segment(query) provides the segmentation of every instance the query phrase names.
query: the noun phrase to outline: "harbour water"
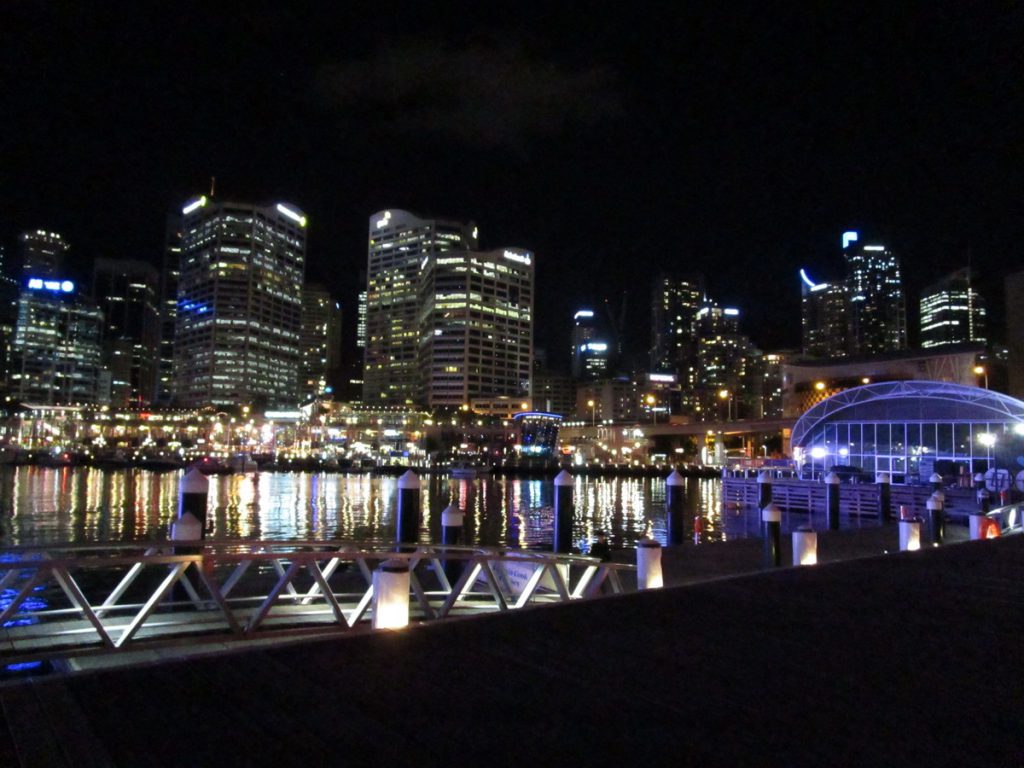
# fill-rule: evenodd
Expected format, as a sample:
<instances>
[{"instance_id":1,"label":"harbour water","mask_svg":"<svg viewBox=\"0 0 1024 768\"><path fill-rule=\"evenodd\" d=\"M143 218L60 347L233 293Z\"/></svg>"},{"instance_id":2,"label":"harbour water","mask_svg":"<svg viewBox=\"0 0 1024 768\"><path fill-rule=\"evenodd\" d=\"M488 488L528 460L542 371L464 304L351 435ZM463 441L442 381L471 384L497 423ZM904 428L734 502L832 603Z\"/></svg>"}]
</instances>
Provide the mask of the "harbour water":
<instances>
[{"instance_id":1,"label":"harbour water","mask_svg":"<svg viewBox=\"0 0 1024 768\"><path fill-rule=\"evenodd\" d=\"M134 469L107 471L87 467L53 468L27 466L0 468L0 544L33 546L57 543L103 543L166 540L177 508L181 472L152 472ZM350 539L373 544L393 541L397 478L359 474L261 473L210 476L207 537L214 539L266 540L319 540ZM459 481L440 474L422 477L422 519L420 541L439 542L441 510L453 503L466 513L464 541L469 544L545 549L551 544L553 491L552 478L485 477ZM608 530L613 547L629 547L648 530L658 539L665 542L665 484L663 479L611 477L576 478L574 540L584 551L598 529ZM691 533L694 517L705 517L703 540L712 541L757 534L757 523L733 511L723 515L719 479L686 478L686 522Z\"/></svg>"}]
</instances>

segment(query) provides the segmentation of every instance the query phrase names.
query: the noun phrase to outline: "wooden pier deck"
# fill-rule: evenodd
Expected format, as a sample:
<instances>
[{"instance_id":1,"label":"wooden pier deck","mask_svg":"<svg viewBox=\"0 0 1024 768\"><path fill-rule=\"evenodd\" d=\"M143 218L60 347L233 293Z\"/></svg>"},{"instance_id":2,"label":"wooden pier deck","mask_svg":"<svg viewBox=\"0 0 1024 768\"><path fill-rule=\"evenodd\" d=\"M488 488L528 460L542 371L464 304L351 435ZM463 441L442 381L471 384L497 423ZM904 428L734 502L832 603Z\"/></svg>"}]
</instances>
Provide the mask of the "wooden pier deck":
<instances>
[{"instance_id":1,"label":"wooden pier deck","mask_svg":"<svg viewBox=\"0 0 1024 768\"><path fill-rule=\"evenodd\" d=\"M1024 657L1024 535L829 563L802 569L783 568L654 591L499 615L426 624L398 632L369 634L118 669L38 679L0 686L0 766L84 766L329 765L377 763L420 766L629 765L1020 765L1024 759ZM666 554L666 575L687 582L699 564L671 565L678 554L700 559L718 546L718 562L750 569L750 544L733 542ZM822 544L842 539L854 555L884 545L896 527L824 534Z\"/></svg>"}]
</instances>

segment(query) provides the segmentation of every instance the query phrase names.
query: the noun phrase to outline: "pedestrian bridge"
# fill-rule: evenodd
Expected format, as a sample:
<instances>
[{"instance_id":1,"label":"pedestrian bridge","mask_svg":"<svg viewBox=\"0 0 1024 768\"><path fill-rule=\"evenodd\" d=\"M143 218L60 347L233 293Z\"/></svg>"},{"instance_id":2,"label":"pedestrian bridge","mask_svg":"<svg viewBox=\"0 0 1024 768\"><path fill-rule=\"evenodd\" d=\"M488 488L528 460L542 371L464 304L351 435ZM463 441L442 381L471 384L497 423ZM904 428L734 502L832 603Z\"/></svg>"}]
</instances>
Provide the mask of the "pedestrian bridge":
<instances>
[{"instance_id":1,"label":"pedestrian bridge","mask_svg":"<svg viewBox=\"0 0 1024 768\"><path fill-rule=\"evenodd\" d=\"M591 598L603 590L614 593L635 588L635 566L601 562L593 558L505 549L430 545L403 552L351 542L218 541L183 552L167 543L8 549L0 554L0 665L156 648L184 644L237 642L369 630L374 608L373 572L384 560L405 562L410 572L409 613L412 620L427 621Z\"/></svg>"}]
</instances>

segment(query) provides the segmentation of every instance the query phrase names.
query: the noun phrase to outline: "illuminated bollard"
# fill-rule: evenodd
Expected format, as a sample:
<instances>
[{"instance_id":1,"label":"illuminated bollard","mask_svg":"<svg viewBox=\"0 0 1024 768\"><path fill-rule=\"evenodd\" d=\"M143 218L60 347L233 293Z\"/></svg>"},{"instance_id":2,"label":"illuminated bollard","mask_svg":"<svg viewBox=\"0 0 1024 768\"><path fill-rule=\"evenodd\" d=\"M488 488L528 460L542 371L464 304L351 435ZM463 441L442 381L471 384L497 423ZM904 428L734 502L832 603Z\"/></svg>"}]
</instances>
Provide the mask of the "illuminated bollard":
<instances>
[{"instance_id":1,"label":"illuminated bollard","mask_svg":"<svg viewBox=\"0 0 1024 768\"><path fill-rule=\"evenodd\" d=\"M891 478L889 473L885 472L880 472L876 474L876 483L878 487L878 521L884 522L891 518Z\"/></svg>"},{"instance_id":2,"label":"illuminated bollard","mask_svg":"<svg viewBox=\"0 0 1024 768\"><path fill-rule=\"evenodd\" d=\"M793 566L801 566L817 564L817 534L813 529L807 526L802 526L792 532L793 562Z\"/></svg>"},{"instance_id":3,"label":"illuminated bollard","mask_svg":"<svg viewBox=\"0 0 1024 768\"><path fill-rule=\"evenodd\" d=\"M824 481L826 485L826 510L827 528L832 531L839 530L840 526L840 477L834 472L829 472Z\"/></svg>"},{"instance_id":4,"label":"illuminated bollard","mask_svg":"<svg viewBox=\"0 0 1024 768\"><path fill-rule=\"evenodd\" d=\"M899 522L899 545L900 551L915 551L920 549L920 532L921 524L919 519L901 519Z\"/></svg>"},{"instance_id":5,"label":"illuminated bollard","mask_svg":"<svg viewBox=\"0 0 1024 768\"><path fill-rule=\"evenodd\" d=\"M685 500L684 494L685 479L675 469L666 480L666 522L668 545L677 546L683 543L684 534L683 525Z\"/></svg>"},{"instance_id":6,"label":"illuminated bollard","mask_svg":"<svg viewBox=\"0 0 1024 768\"><path fill-rule=\"evenodd\" d=\"M926 501L926 506L928 526L928 535L929 543L936 545L942 544L944 539L944 528L945 524L944 505L944 494L937 491Z\"/></svg>"},{"instance_id":7,"label":"illuminated bollard","mask_svg":"<svg viewBox=\"0 0 1024 768\"><path fill-rule=\"evenodd\" d=\"M200 534L197 538L205 538L205 532L209 487L209 479L194 467L186 471L179 484L178 516L179 520L186 514L191 514L200 524Z\"/></svg>"},{"instance_id":8,"label":"illuminated bollard","mask_svg":"<svg viewBox=\"0 0 1024 768\"><path fill-rule=\"evenodd\" d=\"M776 567L781 565L781 548L780 544L781 530L781 509L776 505L772 503L764 508L761 513L763 534L763 567Z\"/></svg>"},{"instance_id":9,"label":"illuminated bollard","mask_svg":"<svg viewBox=\"0 0 1024 768\"><path fill-rule=\"evenodd\" d=\"M654 539L639 539L637 543L637 581L639 590L663 588L663 575L661 558L662 552L661 545Z\"/></svg>"},{"instance_id":10,"label":"illuminated bollard","mask_svg":"<svg viewBox=\"0 0 1024 768\"><path fill-rule=\"evenodd\" d=\"M933 473L929 478L929 482L931 485L933 491L940 491L942 487L942 477L937 473Z\"/></svg>"},{"instance_id":11,"label":"illuminated bollard","mask_svg":"<svg viewBox=\"0 0 1024 768\"><path fill-rule=\"evenodd\" d=\"M757 478L758 488L758 508L763 509L769 505L772 501L772 485L770 472L766 470L761 470L758 474Z\"/></svg>"},{"instance_id":12,"label":"illuminated bollard","mask_svg":"<svg viewBox=\"0 0 1024 768\"><path fill-rule=\"evenodd\" d=\"M409 606L410 576L408 563L403 560L387 560L380 564L373 574L372 629L397 629L406 627L409 622Z\"/></svg>"},{"instance_id":13,"label":"illuminated bollard","mask_svg":"<svg viewBox=\"0 0 1024 768\"><path fill-rule=\"evenodd\" d=\"M980 540L986 538L986 533L989 520L986 515L980 512L969 514L969 536L970 540Z\"/></svg>"},{"instance_id":14,"label":"illuminated bollard","mask_svg":"<svg viewBox=\"0 0 1024 768\"><path fill-rule=\"evenodd\" d=\"M465 515L454 505L449 505L441 514L442 544L454 546L461 542ZM443 564L444 572L450 584L454 584L462 573L462 560L446 560Z\"/></svg>"},{"instance_id":15,"label":"illuminated bollard","mask_svg":"<svg viewBox=\"0 0 1024 768\"><path fill-rule=\"evenodd\" d=\"M420 481L416 473L408 469L398 480L398 495L396 517L396 542L400 545L417 544L419 537L420 515ZM401 550L410 550L410 547L402 547Z\"/></svg>"},{"instance_id":16,"label":"illuminated bollard","mask_svg":"<svg viewBox=\"0 0 1024 768\"><path fill-rule=\"evenodd\" d=\"M556 477L554 481L555 490L554 499L553 544L553 552L559 554L570 553L572 548L572 525L574 513L573 500L574 477L568 472L563 469Z\"/></svg>"}]
</instances>

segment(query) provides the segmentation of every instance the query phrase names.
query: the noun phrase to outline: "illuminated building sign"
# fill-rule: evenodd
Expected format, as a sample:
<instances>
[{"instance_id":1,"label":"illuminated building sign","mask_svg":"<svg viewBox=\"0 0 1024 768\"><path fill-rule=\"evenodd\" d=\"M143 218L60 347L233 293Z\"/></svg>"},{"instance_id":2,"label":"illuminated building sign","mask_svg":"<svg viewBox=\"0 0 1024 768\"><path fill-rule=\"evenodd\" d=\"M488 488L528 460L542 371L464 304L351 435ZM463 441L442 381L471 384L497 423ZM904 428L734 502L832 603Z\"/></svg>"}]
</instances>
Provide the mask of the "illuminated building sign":
<instances>
[{"instance_id":1,"label":"illuminated building sign","mask_svg":"<svg viewBox=\"0 0 1024 768\"><path fill-rule=\"evenodd\" d=\"M590 310L581 310L576 312L574 316L574 320L578 321L579 319L584 318L593 318L594 312Z\"/></svg>"},{"instance_id":2,"label":"illuminated building sign","mask_svg":"<svg viewBox=\"0 0 1024 768\"><path fill-rule=\"evenodd\" d=\"M206 196L202 196L191 203L186 205L182 210L182 214L186 215L191 213L201 207L205 206L208 200Z\"/></svg>"},{"instance_id":3,"label":"illuminated building sign","mask_svg":"<svg viewBox=\"0 0 1024 768\"><path fill-rule=\"evenodd\" d=\"M386 227L389 223L391 216L391 211L385 211L383 217L376 221L376 228L379 229Z\"/></svg>"},{"instance_id":4,"label":"illuminated building sign","mask_svg":"<svg viewBox=\"0 0 1024 768\"><path fill-rule=\"evenodd\" d=\"M529 265L531 263L530 256L525 254L520 254L506 249L503 254L506 259Z\"/></svg>"},{"instance_id":5,"label":"illuminated building sign","mask_svg":"<svg viewBox=\"0 0 1024 768\"><path fill-rule=\"evenodd\" d=\"M58 293L70 293L74 291L75 286L73 282L69 280L48 280L37 278L30 278L27 282L28 289L33 290L43 290Z\"/></svg>"},{"instance_id":6,"label":"illuminated building sign","mask_svg":"<svg viewBox=\"0 0 1024 768\"><path fill-rule=\"evenodd\" d=\"M307 217L291 209L280 203L276 205L276 210L303 227L307 226Z\"/></svg>"},{"instance_id":7,"label":"illuminated building sign","mask_svg":"<svg viewBox=\"0 0 1024 768\"><path fill-rule=\"evenodd\" d=\"M842 238L842 246L845 250L849 245L852 242L858 241L859 237L858 232L854 231L848 231L843 233Z\"/></svg>"}]
</instances>

